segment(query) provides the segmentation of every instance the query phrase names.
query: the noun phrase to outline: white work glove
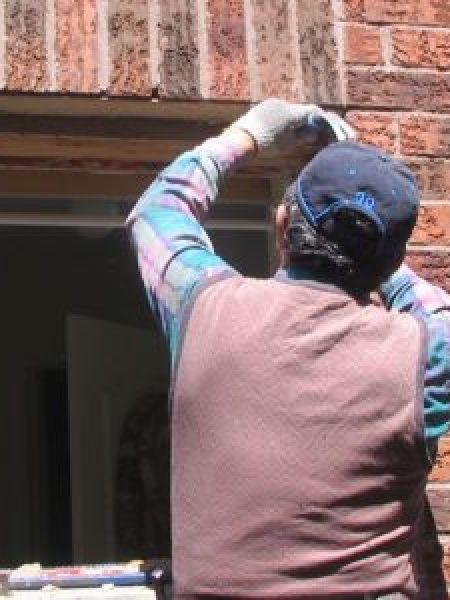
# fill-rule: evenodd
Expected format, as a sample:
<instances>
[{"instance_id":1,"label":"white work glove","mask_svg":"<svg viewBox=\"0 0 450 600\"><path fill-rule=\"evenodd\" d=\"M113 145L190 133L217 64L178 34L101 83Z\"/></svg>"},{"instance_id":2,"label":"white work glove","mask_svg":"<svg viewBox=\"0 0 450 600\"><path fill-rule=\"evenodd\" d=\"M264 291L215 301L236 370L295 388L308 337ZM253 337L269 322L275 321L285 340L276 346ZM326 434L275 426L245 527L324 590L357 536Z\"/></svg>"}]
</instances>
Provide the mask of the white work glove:
<instances>
[{"instance_id":1,"label":"white work glove","mask_svg":"<svg viewBox=\"0 0 450 600\"><path fill-rule=\"evenodd\" d=\"M356 140L356 133L352 127L343 119L335 113L326 111L323 119L320 117L314 125L320 130L329 133L334 141Z\"/></svg>"},{"instance_id":2,"label":"white work glove","mask_svg":"<svg viewBox=\"0 0 450 600\"><path fill-rule=\"evenodd\" d=\"M354 137L353 131L350 126L337 115L324 111L315 105L304 105L291 103L279 99L271 98L256 105L232 124L230 128L237 128L246 132L254 139L258 152L271 150L286 152L294 148L307 139L316 137L323 131L331 132L332 139L340 141Z\"/></svg>"}]
</instances>

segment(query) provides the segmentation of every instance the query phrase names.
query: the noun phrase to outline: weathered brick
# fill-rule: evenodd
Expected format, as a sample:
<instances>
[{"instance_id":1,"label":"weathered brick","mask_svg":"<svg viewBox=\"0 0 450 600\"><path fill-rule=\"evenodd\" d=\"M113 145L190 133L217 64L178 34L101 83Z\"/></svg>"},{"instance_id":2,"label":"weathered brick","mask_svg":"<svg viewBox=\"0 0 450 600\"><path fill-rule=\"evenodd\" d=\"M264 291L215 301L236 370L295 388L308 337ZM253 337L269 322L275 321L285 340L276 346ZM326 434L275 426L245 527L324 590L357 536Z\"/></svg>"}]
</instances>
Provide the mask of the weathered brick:
<instances>
[{"instance_id":1,"label":"weathered brick","mask_svg":"<svg viewBox=\"0 0 450 600\"><path fill-rule=\"evenodd\" d=\"M426 30L428 29L416 30L394 29L392 32L392 63L408 67L429 67L441 69L448 69L450 66L450 31L446 30Z\"/></svg>"},{"instance_id":2,"label":"weathered brick","mask_svg":"<svg viewBox=\"0 0 450 600\"><path fill-rule=\"evenodd\" d=\"M98 58L97 43L97 16L95 0L56 0L55 5L57 27L56 34L56 46L57 80L58 91L84 93L94 92L98 90L97 79Z\"/></svg>"},{"instance_id":3,"label":"weathered brick","mask_svg":"<svg viewBox=\"0 0 450 600\"><path fill-rule=\"evenodd\" d=\"M365 11L364 0L343 0L344 13L344 17L348 20L353 21L364 20Z\"/></svg>"},{"instance_id":4,"label":"weathered brick","mask_svg":"<svg viewBox=\"0 0 450 600\"><path fill-rule=\"evenodd\" d=\"M401 152L406 155L416 155L439 156L443 157L450 156L450 117L442 115L438 116L422 115L408 115L400 118L400 138Z\"/></svg>"},{"instance_id":5,"label":"weathered brick","mask_svg":"<svg viewBox=\"0 0 450 600\"><path fill-rule=\"evenodd\" d=\"M41 92L45 90L48 84L48 77L46 61L45 30L45 16L46 4L45 0L6 0L5 5L6 60L6 87L11 90Z\"/></svg>"},{"instance_id":6,"label":"weathered brick","mask_svg":"<svg viewBox=\"0 0 450 600\"><path fill-rule=\"evenodd\" d=\"M380 33L380 29L376 27L352 23L346 25L344 31L344 60L348 63L366 65L371 65L382 64L383 60Z\"/></svg>"},{"instance_id":7,"label":"weathered brick","mask_svg":"<svg viewBox=\"0 0 450 600\"><path fill-rule=\"evenodd\" d=\"M450 437L442 437L439 443L439 449L437 459L431 474L428 480L433 481L446 482L450 481Z\"/></svg>"},{"instance_id":8,"label":"weathered brick","mask_svg":"<svg viewBox=\"0 0 450 600\"><path fill-rule=\"evenodd\" d=\"M218 98L249 99L249 81L247 65L247 57L245 24L243 0L207 0L207 21L210 79L210 94L212 98ZM206 64L201 66L206 69Z\"/></svg>"},{"instance_id":9,"label":"weathered brick","mask_svg":"<svg viewBox=\"0 0 450 600\"><path fill-rule=\"evenodd\" d=\"M389 114L370 111L350 111L346 113L345 118L355 129L361 142L373 145L381 148L391 153L395 153L396 128L396 124L393 116Z\"/></svg>"},{"instance_id":10,"label":"weathered brick","mask_svg":"<svg viewBox=\"0 0 450 600\"><path fill-rule=\"evenodd\" d=\"M161 56L160 71L160 97L165 98L180 98L197 99L201 98L200 83L198 32L198 23L197 2L193 0L165 0L159 3L160 11L159 43Z\"/></svg>"},{"instance_id":11,"label":"weathered brick","mask_svg":"<svg viewBox=\"0 0 450 600\"><path fill-rule=\"evenodd\" d=\"M409 23L417 25L450 25L450 4L445 0L344 0L345 14L347 18L352 19L375 23Z\"/></svg>"},{"instance_id":12,"label":"weathered brick","mask_svg":"<svg viewBox=\"0 0 450 600\"><path fill-rule=\"evenodd\" d=\"M341 82L338 61L338 50L335 29L335 17L332 0L317 0L313 3L309 0L297 0L298 25L300 50L305 97L307 101L318 103L337 103L342 100L341 95Z\"/></svg>"},{"instance_id":13,"label":"weathered brick","mask_svg":"<svg viewBox=\"0 0 450 600\"><path fill-rule=\"evenodd\" d=\"M444 533L450 532L450 489L434 489L428 489L427 493L429 498L438 531Z\"/></svg>"},{"instance_id":14,"label":"weathered brick","mask_svg":"<svg viewBox=\"0 0 450 600\"><path fill-rule=\"evenodd\" d=\"M411 72L405 71L386 72L369 68L360 68L349 68L347 73L348 87L348 104L381 108L402 108L409 109L426 108L430 110L450 110L450 73Z\"/></svg>"},{"instance_id":15,"label":"weathered brick","mask_svg":"<svg viewBox=\"0 0 450 600\"><path fill-rule=\"evenodd\" d=\"M293 54L294 44L297 48L297 40L294 40L290 26L289 0L273 0L269 3L265 0L252 0L253 27L255 35L257 75L259 82L259 96L264 97L275 96L290 100L300 101L301 95L301 87L295 58Z\"/></svg>"},{"instance_id":16,"label":"weathered brick","mask_svg":"<svg viewBox=\"0 0 450 600\"><path fill-rule=\"evenodd\" d=\"M109 25L110 69L110 93L114 95L144 95L149 94L151 89L149 59L148 12L147 0L109 0Z\"/></svg>"},{"instance_id":17,"label":"weathered brick","mask_svg":"<svg viewBox=\"0 0 450 600\"><path fill-rule=\"evenodd\" d=\"M417 177L424 200L439 201L448 201L450 197L450 160L446 159L422 158L413 159L405 157L404 162L413 170Z\"/></svg>"},{"instance_id":18,"label":"weathered brick","mask_svg":"<svg viewBox=\"0 0 450 600\"><path fill-rule=\"evenodd\" d=\"M423 204L420 209L418 222L412 236L412 243L430 245L446 245L450 244L450 204L429 205Z\"/></svg>"},{"instance_id":19,"label":"weathered brick","mask_svg":"<svg viewBox=\"0 0 450 600\"><path fill-rule=\"evenodd\" d=\"M450 292L450 251L422 250L413 249L409 251L406 262L419 274L431 282Z\"/></svg>"}]
</instances>

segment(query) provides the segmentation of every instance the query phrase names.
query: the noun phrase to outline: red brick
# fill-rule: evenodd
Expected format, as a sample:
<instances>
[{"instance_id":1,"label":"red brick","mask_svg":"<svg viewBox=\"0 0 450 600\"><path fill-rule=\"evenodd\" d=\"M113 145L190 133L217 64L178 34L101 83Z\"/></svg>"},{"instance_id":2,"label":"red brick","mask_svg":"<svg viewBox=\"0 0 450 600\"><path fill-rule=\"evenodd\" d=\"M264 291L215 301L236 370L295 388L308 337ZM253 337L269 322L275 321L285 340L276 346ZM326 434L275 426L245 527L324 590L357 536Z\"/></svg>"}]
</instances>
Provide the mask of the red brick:
<instances>
[{"instance_id":1,"label":"red brick","mask_svg":"<svg viewBox=\"0 0 450 600\"><path fill-rule=\"evenodd\" d=\"M406 155L416 155L439 156L443 157L450 156L450 117L446 116L410 115L400 119L400 134L401 152Z\"/></svg>"},{"instance_id":2,"label":"red brick","mask_svg":"<svg viewBox=\"0 0 450 600\"><path fill-rule=\"evenodd\" d=\"M394 29L392 32L392 63L408 67L428 67L442 69L448 69L450 66L450 31L446 30L416 30Z\"/></svg>"},{"instance_id":3,"label":"red brick","mask_svg":"<svg viewBox=\"0 0 450 600\"><path fill-rule=\"evenodd\" d=\"M110 69L110 93L114 95L146 95L150 93L151 89L149 61L148 12L147 0L109 0L109 25Z\"/></svg>"},{"instance_id":4,"label":"red brick","mask_svg":"<svg viewBox=\"0 0 450 600\"><path fill-rule=\"evenodd\" d=\"M294 46L298 41L293 39L290 25L289 0L273 0L269 3L265 0L252 0L253 25L255 38L257 75L259 82L259 96L264 97L276 96L289 100L299 101L301 97L301 87L295 58L293 54Z\"/></svg>"},{"instance_id":5,"label":"red brick","mask_svg":"<svg viewBox=\"0 0 450 600\"><path fill-rule=\"evenodd\" d=\"M354 64L371 65L382 64L383 60L380 33L380 28L353 23L345 26L344 33L344 58L345 62Z\"/></svg>"},{"instance_id":6,"label":"red brick","mask_svg":"<svg viewBox=\"0 0 450 600\"><path fill-rule=\"evenodd\" d=\"M429 281L437 285L450 292L450 251L422 250L413 249L409 251L407 258L407 262L416 272Z\"/></svg>"},{"instance_id":7,"label":"red brick","mask_svg":"<svg viewBox=\"0 0 450 600\"><path fill-rule=\"evenodd\" d=\"M438 531L442 533L450 532L450 489L428 489L427 493L433 512L434 517Z\"/></svg>"},{"instance_id":8,"label":"red brick","mask_svg":"<svg viewBox=\"0 0 450 600\"><path fill-rule=\"evenodd\" d=\"M396 125L393 116L385 113L364 111L350 111L345 114L345 119L354 127L361 142L373 145L381 148L391 153L395 153Z\"/></svg>"},{"instance_id":9,"label":"red brick","mask_svg":"<svg viewBox=\"0 0 450 600\"><path fill-rule=\"evenodd\" d=\"M97 63L98 59L97 42L97 17L95 0L56 0L55 4L57 28L56 37L57 84L59 91L66 92L88 93L98 91L97 78Z\"/></svg>"},{"instance_id":10,"label":"red brick","mask_svg":"<svg viewBox=\"0 0 450 600\"><path fill-rule=\"evenodd\" d=\"M364 0L343 0L344 15L347 20L353 21L362 20L364 19L365 11Z\"/></svg>"},{"instance_id":11,"label":"red brick","mask_svg":"<svg viewBox=\"0 0 450 600\"><path fill-rule=\"evenodd\" d=\"M10 90L41 92L46 90L48 83L48 77L46 61L45 30L45 16L46 4L45 0L6 0L5 5L6 60L6 87Z\"/></svg>"},{"instance_id":12,"label":"red brick","mask_svg":"<svg viewBox=\"0 0 450 600\"><path fill-rule=\"evenodd\" d=\"M207 22L210 76L210 96L217 99L222 98L248 100L250 95L247 61L246 35L243 0L207 0Z\"/></svg>"},{"instance_id":13,"label":"red brick","mask_svg":"<svg viewBox=\"0 0 450 600\"><path fill-rule=\"evenodd\" d=\"M317 103L338 103L342 100L341 95L341 82L338 64L338 49L335 31L335 17L332 0L297 0L298 25L301 63L305 97L306 101Z\"/></svg>"},{"instance_id":14,"label":"red brick","mask_svg":"<svg viewBox=\"0 0 450 600\"><path fill-rule=\"evenodd\" d=\"M416 109L425 107L429 110L450 110L450 73L411 72L405 71L386 72L370 68L348 68L347 74L348 84L348 105L367 106L379 108L393 108Z\"/></svg>"},{"instance_id":15,"label":"red brick","mask_svg":"<svg viewBox=\"0 0 450 600\"><path fill-rule=\"evenodd\" d=\"M446 482L450 481L450 437L442 437L439 443L439 449L437 458L432 472L429 478L430 481Z\"/></svg>"},{"instance_id":16,"label":"red brick","mask_svg":"<svg viewBox=\"0 0 450 600\"><path fill-rule=\"evenodd\" d=\"M345 14L347 18L375 23L408 23L416 25L450 25L450 5L447 0L344 0Z\"/></svg>"},{"instance_id":17,"label":"red brick","mask_svg":"<svg viewBox=\"0 0 450 600\"><path fill-rule=\"evenodd\" d=\"M172 0L159 2L160 12L159 43L161 55L160 72L161 77L160 88L160 94L161 98L197 99L201 98L200 83L199 51L198 44L198 23L197 2L193 0Z\"/></svg>"},{"instance_id":18,"label":"red brick","mask_svg":"<svg viewBox=\"0 0 450 600\"><path fill-rule=\"evenodd\" d=\"M405 157L404 161L416 174L424 200L440 201L449 202L450 194L450 160L445 159L421 158L414 159Z\"/></svg>"},{"instance_id":19,"label":"red brick","mask_svg":"<svg viewBox=\"0 0 450 600\"><path fill-rule=\"evenodd\" d=\"M446 245L450 244L450 204L430 205L423 204L420 209L418 222L412 236L412 243L430 245Z\"/></svg>"}]
</instances>

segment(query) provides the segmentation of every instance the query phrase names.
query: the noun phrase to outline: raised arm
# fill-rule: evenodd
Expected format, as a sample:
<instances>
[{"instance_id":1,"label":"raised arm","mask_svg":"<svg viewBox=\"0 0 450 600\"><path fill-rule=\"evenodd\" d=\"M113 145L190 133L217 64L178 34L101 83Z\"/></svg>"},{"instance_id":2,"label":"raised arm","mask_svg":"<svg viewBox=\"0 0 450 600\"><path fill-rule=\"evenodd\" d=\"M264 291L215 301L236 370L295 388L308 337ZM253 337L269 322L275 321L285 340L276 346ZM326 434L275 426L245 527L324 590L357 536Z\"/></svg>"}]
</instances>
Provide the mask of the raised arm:
<instances>
[{"instance_id":1,"label":"raised arm","mask_svg":"<svg viewBox=\"0 0 450 600\"><path fill-rule=\"evenodd\" d=\"M438 438L449 429L450 415L450 296L438 287L432 285L420 277L406 266L402 266L380 289L380 293L387 307L402 312L409 312L421 320L425 325L427 333L427 358L424 385L424 403L425 435L430 456L432 459L436 451Z\"/></svg>"},{"instance_id":2,"label":"raised arm","mask_svg":"<svg viewBox=\"0 0 450 600\"><path fill-rule=\"evenodd\" d=\"M188 304L194 290L209 278L223 276L232 271L231 267L215 254L210 241L201 223L211 204L216 200L223 178L243 160L256 152L260 153L289 150L300 144L305 135L320 129L328 129L334 138L341 139L346 138L351 130L338 116L326 113L314 105L298 105L275 99L268 99L252 108L235 122L220 136L208 140L193 150L182 155L160 174L138 202L128 218L128 223L141 274L152 310L160 321L168 342L173 366L178 344L183 310Z\"/></svg>"},{"instance_id":3,"label":"raised arm","mask_svg":"<svg viewBox=\"0 0 450 600\"><path fill-rule=\"evenodd\" d=\"M161 323L164 334L168 340L170 353L173 361L178 341L182 310L194 288L206 278L217 276L233 270L226 262L215 254L209 236L200 224L218 195L222 179L243 160L254 152L254 142L248 134L233 131L211 139L191 151L184 153L162 172L139 200L127 220L140 271L152 310Z\"/></svg>"}]
</instances>

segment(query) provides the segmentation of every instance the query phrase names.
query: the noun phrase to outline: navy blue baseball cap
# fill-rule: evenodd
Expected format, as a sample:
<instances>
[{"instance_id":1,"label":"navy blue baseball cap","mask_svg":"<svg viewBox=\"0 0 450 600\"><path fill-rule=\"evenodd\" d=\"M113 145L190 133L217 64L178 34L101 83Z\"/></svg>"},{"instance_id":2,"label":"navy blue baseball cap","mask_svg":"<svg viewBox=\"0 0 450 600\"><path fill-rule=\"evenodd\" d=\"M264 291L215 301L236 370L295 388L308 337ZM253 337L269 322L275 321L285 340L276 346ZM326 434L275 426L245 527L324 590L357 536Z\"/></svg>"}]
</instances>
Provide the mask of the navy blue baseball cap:
<instances>
[{"instance_id":1,"label":"navy blue baseball cap","mask_svg":"<svg viewBox=\"0 0 450 600\"><path fill-rule=\"evenodd\" d=\"M343 141L330 144L318 153L301 171L296 182L296 199L301 211L311 226L333 241L343 245L345 251L345 242L340 234L339 225L347 215L359 216L367 223L371 223L372 237L369 257L364 251L364 230L361 230L361 239L357 241L361 250L353 258L361 257L368 266L375 266L387 273L397 267L403 258L408 240L417 220L419 205L419 190L413 173L403 164L386 153L374 147L351 141Z\"/></svg>"}]
</instances>

